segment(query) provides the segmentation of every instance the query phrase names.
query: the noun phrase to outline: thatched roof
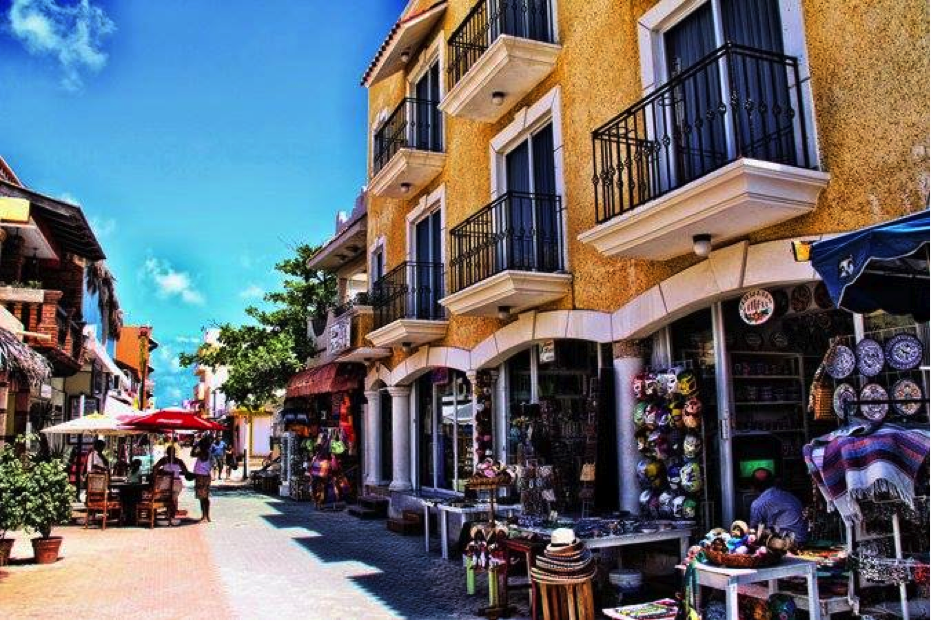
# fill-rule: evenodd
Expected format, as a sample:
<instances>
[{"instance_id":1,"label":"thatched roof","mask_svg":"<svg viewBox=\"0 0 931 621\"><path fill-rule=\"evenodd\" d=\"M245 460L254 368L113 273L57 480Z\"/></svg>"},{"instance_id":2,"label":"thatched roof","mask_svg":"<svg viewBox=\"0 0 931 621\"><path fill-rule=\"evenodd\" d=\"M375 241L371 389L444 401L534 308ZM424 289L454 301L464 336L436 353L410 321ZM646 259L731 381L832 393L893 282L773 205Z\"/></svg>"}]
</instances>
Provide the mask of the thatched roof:
<instances>
[{"instance_id":1,"label":"thatched roof","mask_svg":"<svg viewBox=\"0 0 931 621\"><path fill-rule=\"evenodd\" d=\"M17 338L13 333L0 327L0 371L7 372L11 377L19 382L35 386L47 381L51 375L51 367L46 359Z\"/></svg>"}]
</instances>

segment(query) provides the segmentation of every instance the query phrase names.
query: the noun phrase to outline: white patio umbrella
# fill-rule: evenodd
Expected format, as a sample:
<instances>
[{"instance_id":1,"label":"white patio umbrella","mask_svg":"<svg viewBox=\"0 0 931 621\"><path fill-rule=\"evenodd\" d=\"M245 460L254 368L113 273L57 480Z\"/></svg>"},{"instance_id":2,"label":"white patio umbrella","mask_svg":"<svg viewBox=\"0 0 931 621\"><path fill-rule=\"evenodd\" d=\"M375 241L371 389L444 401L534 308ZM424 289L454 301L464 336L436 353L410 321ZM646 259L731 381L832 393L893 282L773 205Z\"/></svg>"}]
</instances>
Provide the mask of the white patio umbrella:
<instances>
[{"instance_id":1,"label":"white patio umbrella","mask_svg":"<svg viewBox=\"0 0 931 621\"><path fill-rule=\"evenodd\" d=\"M120 436L137 435L146 432L127 425L125 415L119 418L102 414L91 414L86 416L73 419L41 430L43 434L84 434L100 436Z\"/></svg>"}]
</instances>

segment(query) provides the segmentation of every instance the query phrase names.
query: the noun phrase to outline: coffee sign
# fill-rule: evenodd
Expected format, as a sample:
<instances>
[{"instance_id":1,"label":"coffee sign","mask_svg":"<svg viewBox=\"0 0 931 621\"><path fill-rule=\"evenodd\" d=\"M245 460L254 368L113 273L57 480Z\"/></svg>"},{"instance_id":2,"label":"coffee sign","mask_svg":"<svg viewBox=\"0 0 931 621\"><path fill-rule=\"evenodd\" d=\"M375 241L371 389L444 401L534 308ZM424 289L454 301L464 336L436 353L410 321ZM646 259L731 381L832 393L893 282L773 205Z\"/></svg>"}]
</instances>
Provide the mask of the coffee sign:
<instances>
[{"instance_id":1,"label":"coffee sign","mask_svg":"<svg viewBox=\"0 0 931 621\"><path fill-rule=\"evenodd\" d=\"M773 296L767 291L760 289L756 289L747 292L741 299L739 305L739 315L744 322L749 325L761 325L770 319L774 312L775 304Z\"/></svg>"}]
</instances>

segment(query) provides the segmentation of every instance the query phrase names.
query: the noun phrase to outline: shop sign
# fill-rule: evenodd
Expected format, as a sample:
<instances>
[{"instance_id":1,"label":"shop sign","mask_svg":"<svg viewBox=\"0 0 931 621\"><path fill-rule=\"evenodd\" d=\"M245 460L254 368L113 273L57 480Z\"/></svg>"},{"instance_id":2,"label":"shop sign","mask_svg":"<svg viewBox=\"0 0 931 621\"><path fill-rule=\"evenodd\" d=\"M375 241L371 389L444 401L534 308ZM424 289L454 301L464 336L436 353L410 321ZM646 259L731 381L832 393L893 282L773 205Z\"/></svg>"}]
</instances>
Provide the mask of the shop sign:
<instances>
[{"instance_id":1,"label":"shop sign","mask_svg":"<svg viewBox=\"0 0 931 621\"><path fill-rule=\"evenodd\" d=\"M49 384L41 384L39 392L39 397L43 399L52 399L52 386Z\"/></svg>"},{"instance_id":2,"label":"shop sign","mask_svg":"<svg viewBox=\"0 0 931 621\"><path fill-rule=\"evenodd\" d=\"M774 313L775 305L773 296L767 291L760 289L756 289L747 292L741 299L739 305L739 315L744 322L749 325L761 325L770 319Z\"/></svg>"},{"instance_id":3,"label":"shop sign","mask_svg":"<svg viewBox=\"0 0 931 621\"><path fill-rule=\"evenodd\" d=\"M432 370L432 383L435 385L444 385L448 384L449 380L449 369L446 367L439 367Z\"/></svg>"},{"instance_id":4,"label":"shop sign","mask_svg":"<svg viewBox=\"0 0 931 621\"><path fill-rule=\"evenodd\" d=\"M555 361L555 340L549 340L544 342L540 345L539 362L542 363L550 363Z\"/></svg>"},{"instance_id":5,"label":"shop sign","mask_svg":"<svg viewBox=\"0 0 931 621\"><path fill-rule=\"evenodd\" d=\"M333 321L329 328L328 354L333 355L337 354L350 347L351 343L351 315L348 313Z\"/></svg>"}]
</instances>

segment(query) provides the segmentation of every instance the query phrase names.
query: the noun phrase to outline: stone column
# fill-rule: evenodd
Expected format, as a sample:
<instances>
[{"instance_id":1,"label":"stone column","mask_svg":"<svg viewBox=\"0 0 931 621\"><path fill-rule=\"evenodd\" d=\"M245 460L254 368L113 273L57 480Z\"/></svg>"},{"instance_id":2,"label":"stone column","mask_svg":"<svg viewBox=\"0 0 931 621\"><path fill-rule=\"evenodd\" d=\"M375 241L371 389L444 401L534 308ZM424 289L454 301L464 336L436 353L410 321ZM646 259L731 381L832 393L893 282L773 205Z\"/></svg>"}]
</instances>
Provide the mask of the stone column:
<instances>
[{"instance_id":1,"label":"stone column","mask_svg":"<svg viewBox=\"0 0 931 621\"><path fill-rule=\"evenodd\" d=\"M392 491L399 491L403 492L412 490L411 475L411 449L410 386L392 386L387 389L392 398L392 415L393 479L388 488Z\"/></svg>"},{"instance_id":2,"label":"stone column","mask_svg":"<svg viewBox=\"0 0 931 621\"><path fill-rule=\"evenodd\" d=\"M381 450L381 436L382 432L381 413L381 393L378 389L364 392L366 398L364 431L365 435L365 444L364 449L365 461L364 484L371 486L378 486L381 482L382 459Z\"/></svg>"},{"instance_id":3,"label":"stone column","mask_svg":"<svg viewBox=\"0 0 931 621\"><path fill-rule=\"evenodd\" d=\"M636 405L636 400L633 395L631 382L634 376L644 369L644 349L640 341L617 341L613 346L615 385L615 401L616 407L615 418L618 453L619 506L621 510L628 510L635 514L639 513L639 498L640 492L636 477L636 469L640 456L637 448L632 414Z\"/></svg>"}]
</instances>

